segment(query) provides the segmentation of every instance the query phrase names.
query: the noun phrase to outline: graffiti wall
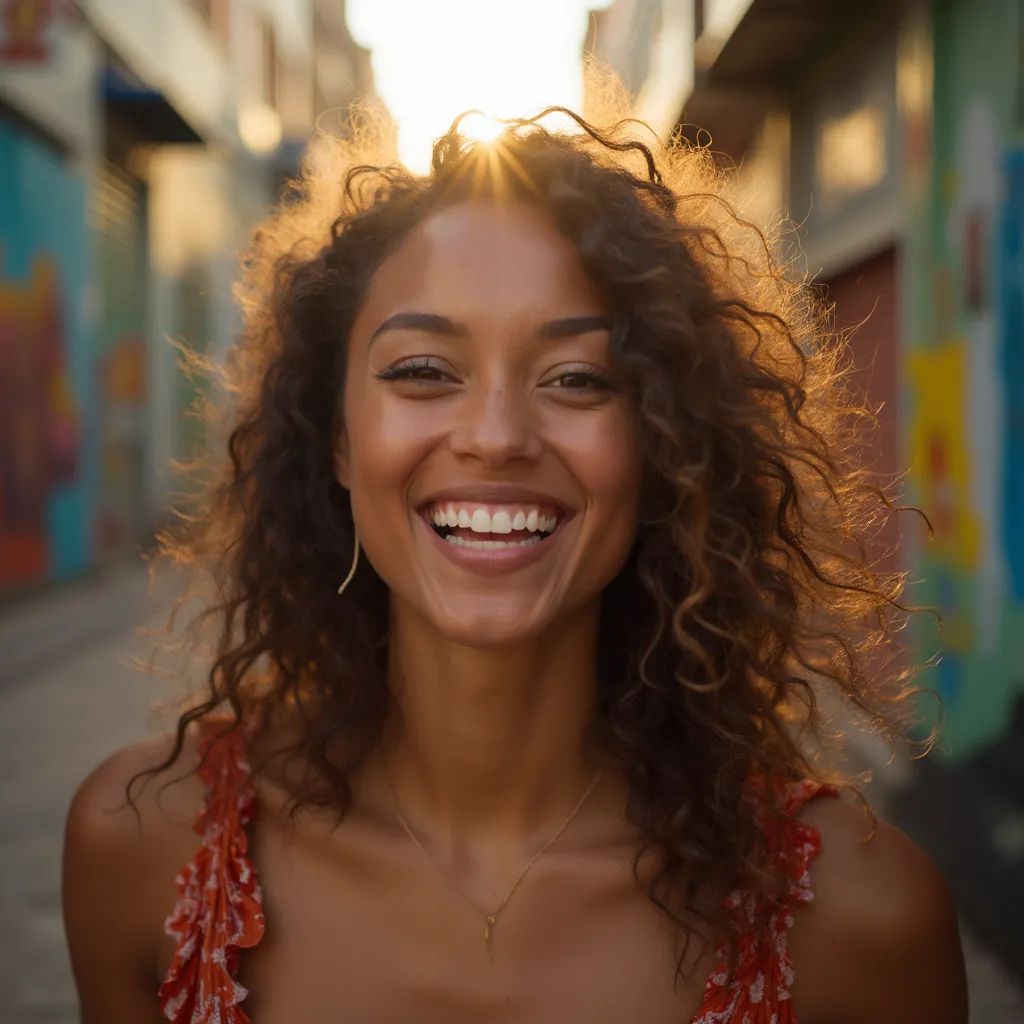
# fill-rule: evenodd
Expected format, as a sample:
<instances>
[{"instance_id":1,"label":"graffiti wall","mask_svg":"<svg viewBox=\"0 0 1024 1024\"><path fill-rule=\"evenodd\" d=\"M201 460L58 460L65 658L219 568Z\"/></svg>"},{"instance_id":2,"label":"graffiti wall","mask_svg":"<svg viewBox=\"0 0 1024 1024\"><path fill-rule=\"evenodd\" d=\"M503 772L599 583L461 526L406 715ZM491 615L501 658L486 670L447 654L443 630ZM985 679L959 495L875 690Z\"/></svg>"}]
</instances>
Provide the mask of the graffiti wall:
<instances>
[{"instance_id":1,"label":"graffiti wall","mask_svg":"<svg viewBox=\"0 0 1024 1024\"><path fill-rule=\"evenodd\" d=\"M0 121L0 592L75 573L88 564L91 555L89 443L90 373L86 294L87 244L85 217L85 184L80 173L67 165L60 154L8 122Z\"/></svg>"},{"instance_id":2,"label":"graffiti wall","mask_svg":"<svg viewBox=\"0 0 1024 1024\"><path fill-rule=\"evenodd\" d=\"M1021 415L1024 354L1024 200L1019 93L1021 16L1017 0L992 0L981 19L970 3L941 0L933 5L934 59L932 166L921 209L925 228L905 291L911 302L905 370L907 459L913 467L913 497L932 519L934 538L920 545L914 571L922 580L915 597L938 608L944 623L941 632L921 624L917 637L921 657L939 651L942 659L927 682L940 691L946 706L945 749L955 759L966 755L999 733L1018 694L1024 694L1024 592L1021 569L1021 493L1024 464Z\"/></svg>"}]
</instances>

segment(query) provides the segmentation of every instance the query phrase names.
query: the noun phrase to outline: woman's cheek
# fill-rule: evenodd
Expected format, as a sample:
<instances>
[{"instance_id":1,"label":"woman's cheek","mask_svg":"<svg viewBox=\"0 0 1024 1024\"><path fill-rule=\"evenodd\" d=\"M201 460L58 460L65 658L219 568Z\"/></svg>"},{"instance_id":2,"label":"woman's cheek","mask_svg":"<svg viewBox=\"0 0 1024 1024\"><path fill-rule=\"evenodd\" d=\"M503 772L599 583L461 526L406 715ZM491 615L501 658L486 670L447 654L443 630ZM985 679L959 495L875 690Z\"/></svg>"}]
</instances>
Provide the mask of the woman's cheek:
<instances>
[{"instance_id":1,"label":"woman's cheek","mask_svg":"<svg viewBox=\"0 0 1024 1024\"><path fill-rule=\"evenodd\" d=\"M361 448L368 472L375 477L395 471L410 464L414 464L424 455L443 428L443 419L438 410L430 408L433 403L403 399L385 395L368 404L362 422L364 426Z\"/></svg>"},{"instance_id":2,"label":"woman's cheek","mask_svg":"<svg viewBox=\"0 0 1024 1024\"><path fill-rule=\"evenodd\" d=\"M561 435L571 450L571 464L576 467L576 475L594 500L604 495L622 500L638 488L640 476L639 454L632 418L619 408L613 406L605 410L598 410L586 424L562 431Z\"/></svg>"}]
</instances>

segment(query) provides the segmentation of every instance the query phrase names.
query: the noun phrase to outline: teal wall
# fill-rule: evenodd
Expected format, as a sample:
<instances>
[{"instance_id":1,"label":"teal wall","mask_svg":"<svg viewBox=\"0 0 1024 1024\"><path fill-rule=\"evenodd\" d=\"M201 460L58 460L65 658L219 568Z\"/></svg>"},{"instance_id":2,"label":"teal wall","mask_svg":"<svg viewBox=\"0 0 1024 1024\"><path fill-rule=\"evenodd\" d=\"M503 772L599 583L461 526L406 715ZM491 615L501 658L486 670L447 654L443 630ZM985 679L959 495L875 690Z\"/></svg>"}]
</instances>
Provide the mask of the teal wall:
<instances>
[{"instance_id":1,"label":"teal wall","mask_svg":"<svg viewBox=\"0 0 1024 1024\"><path fill-rule=\"evenodd\" d=\"M95 439L96 417L90 321L87 313L88 241L85 212L86 186L82 170L49 145L9 121L0 120L0 594L81 572L93 555L92 516L95 498Z\"/></svg>"}]
</instances>

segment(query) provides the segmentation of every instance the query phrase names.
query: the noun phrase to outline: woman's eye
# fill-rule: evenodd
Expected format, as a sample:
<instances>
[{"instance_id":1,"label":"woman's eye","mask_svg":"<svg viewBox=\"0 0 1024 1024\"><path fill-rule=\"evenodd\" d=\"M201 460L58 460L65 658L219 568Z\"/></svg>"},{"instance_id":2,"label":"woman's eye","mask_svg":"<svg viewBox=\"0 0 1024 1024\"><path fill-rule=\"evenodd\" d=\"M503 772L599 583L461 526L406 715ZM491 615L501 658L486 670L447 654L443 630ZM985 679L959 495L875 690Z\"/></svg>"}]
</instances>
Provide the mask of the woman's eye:
<instances>
[{"instance_id":1,"label":"woman's eye","mask_svg":"<svg viewBox=\"0 0 1024 1024\"><path fill-rule=\"evenodd\" d=\"M383 369L376 374L377 379L387 381L391 380L436 381L441 380L448 376L445 371L428 359L412 360Z\"/></svg>"},{"instance_id":2,"label":"woman's eye","mask_svg":"<svg viewBox=\"0 0 1024 1024\"><path fill-rule=\"evenodd\" d=\"M611 390L612 382L605 376L595 371L583 369L579 369L564 373L553 379L551 383L558 388L575 391L584 390Z\"/></svg>"},{"instance_id":3,"label":"woman's eye","mask_svg":"<svg viewBox=\"0 0 1024 1024\"><path fill-rule=\"evenodd\" d=\"M377 379L384 381L409 381L423 383L443 382L453 380L452 375L430 358L408 360L386 368L376 373ZM550 386L565 391L577 392L591 392L610 391L613 387L612 382L604 375L596 371L584 368L563 372L546 383Z\"/></svg>"}]
</instances>

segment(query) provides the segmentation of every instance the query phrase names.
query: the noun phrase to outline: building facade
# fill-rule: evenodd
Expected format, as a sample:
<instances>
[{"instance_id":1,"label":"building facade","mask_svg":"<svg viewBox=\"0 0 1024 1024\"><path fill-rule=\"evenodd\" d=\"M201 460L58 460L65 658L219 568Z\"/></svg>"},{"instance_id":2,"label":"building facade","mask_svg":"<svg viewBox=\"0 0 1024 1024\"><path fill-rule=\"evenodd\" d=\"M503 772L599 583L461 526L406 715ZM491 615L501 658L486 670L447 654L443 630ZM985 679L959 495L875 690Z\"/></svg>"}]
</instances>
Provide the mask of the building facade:
<instances>
[{"instance_id":1,"label":"building facade","mask_svg":"<svg viewBox=\"0 0 1024 1024\"><path fill-rule=\"evenodd\" d=\"M273 201L282 178L293 172L318 115L372 92L368 57L346 32L343 4L317 0L30 0L1 0L0 5L0 600L51 581L70 578L148 544L178 488L172 464L202 442L200 425L189 413L197 388L179 369L175 342L213 354L229 345L239 326L231 294L238 254L251 228Z\"/></svg>"}]
</instances>

